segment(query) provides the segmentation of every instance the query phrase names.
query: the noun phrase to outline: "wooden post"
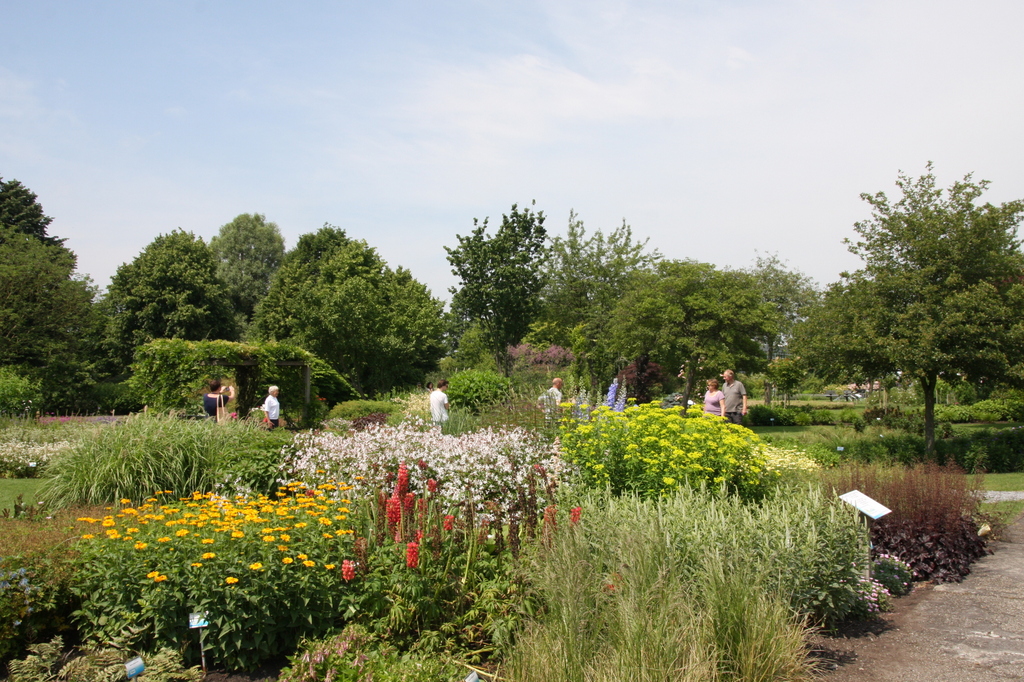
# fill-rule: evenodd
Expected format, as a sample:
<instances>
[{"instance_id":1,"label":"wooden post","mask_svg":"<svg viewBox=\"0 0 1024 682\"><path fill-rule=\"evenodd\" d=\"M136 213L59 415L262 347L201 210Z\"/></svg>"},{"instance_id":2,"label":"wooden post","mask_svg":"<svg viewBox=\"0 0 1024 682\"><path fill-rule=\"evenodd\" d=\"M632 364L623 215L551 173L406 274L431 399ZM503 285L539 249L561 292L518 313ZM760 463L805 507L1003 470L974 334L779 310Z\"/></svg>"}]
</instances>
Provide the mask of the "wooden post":
<instances>
[{"instance_id":1,"label":"wooden post","mask_svg":"<svg viewBox=\"0 0 1024 682\"><path fill-rule=\"evenodd\" d=\"M311 367L307 363L303 368L304 392L303 423L303 428L307 427L306 423L309 413L309 408L311 397Z\"/></svg>"}]
</instances>

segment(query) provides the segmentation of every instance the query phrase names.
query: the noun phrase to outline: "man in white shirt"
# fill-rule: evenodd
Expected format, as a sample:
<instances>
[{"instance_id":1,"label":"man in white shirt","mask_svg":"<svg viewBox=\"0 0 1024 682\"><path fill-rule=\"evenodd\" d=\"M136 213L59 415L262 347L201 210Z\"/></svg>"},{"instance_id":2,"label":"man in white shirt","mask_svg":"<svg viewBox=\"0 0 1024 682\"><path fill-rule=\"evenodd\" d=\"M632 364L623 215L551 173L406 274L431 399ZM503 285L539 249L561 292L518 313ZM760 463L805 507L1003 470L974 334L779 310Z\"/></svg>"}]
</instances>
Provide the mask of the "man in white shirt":
<instances>
[{"instance_id":1,"label":"man in white shirt","mask_svg":"<svg viewBox=\"0 0 1024 682\"><path fill-rule=\"evenodd\" d=\"M446 393L443 391L448 385L447 380L442 379L437 383L437 387L430 395L430 407L432 420L435 425L440 426L444 424L449 418L449 405Z\"/></svg>"},{"instance_id":2,"label":"man in white shirt","mask_svg":"<svg viewBox=\"0 0 1024 682\"><path fill-rule=\"evenodd\" d=\"M277 397L279 393L279 386L270 386L268 390L268 395L262 407L266 414L266 421L270 423L272 429L279 426L280 410L280 404Z\"/></svg>"}]
</instances>

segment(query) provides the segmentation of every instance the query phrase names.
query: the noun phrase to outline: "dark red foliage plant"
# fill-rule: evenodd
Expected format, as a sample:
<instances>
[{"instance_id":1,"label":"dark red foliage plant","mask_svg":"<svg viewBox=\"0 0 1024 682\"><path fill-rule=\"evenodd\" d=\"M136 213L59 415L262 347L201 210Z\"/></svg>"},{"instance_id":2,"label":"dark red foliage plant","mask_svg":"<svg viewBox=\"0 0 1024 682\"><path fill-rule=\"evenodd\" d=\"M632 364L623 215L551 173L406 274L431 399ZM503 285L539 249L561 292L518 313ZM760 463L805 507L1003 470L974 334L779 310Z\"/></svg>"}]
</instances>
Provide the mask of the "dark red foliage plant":
<instances>
[{"instance_id":1,"label":"dark red foliage plant","mask_svg":"<svg viewBox=\"0 0 1024 682\"><path fill-rule=\"evenodd\" d=\"M874 554L887 554L897 557L911 566L916 580L932 580L938 582L958 582L971 572L970 565L988 552L983 538L978 535L979 527L977 520L983 495L980 476L968 476L957 466L928 463L911 467L870 465L864 466L848 466L827 471L823 476L838 494L858 490L888 507L893 512L871 523L871 538Z\"/></svg>"}]
</instances>

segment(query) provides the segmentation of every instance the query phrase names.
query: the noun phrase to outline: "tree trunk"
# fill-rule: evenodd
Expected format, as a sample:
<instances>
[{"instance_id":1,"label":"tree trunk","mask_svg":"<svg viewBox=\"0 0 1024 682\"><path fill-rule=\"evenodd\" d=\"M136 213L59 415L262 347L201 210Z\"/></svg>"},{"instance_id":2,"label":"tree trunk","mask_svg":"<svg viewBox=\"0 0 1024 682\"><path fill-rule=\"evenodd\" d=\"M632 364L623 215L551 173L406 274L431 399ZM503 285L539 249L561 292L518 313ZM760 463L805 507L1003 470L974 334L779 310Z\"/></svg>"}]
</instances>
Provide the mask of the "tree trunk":
<instances>
[{"instance_id":1,"label":"tree trunk","mask_svg":"<svg viewBox=\"0 0 1024 682\"><path fill-rule=\"evenodd\" d=\"M922 378L922 387L924 398L924 430L926 454L929 459L933 458L935 453L935 418L934 414L935 402L935 391L938 377L934 374L929 374Z\"/></svg>"}]
</instances>

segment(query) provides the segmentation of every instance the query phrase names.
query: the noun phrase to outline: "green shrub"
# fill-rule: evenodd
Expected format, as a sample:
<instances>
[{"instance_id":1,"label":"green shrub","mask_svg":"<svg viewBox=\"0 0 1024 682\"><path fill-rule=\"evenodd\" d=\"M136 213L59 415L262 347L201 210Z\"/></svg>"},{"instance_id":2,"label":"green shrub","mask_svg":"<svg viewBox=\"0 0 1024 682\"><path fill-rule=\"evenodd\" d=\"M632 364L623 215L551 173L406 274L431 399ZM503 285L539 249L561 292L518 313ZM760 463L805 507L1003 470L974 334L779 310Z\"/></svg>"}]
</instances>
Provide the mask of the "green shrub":
<instances>
[{"instance_id":1,"label":"green shrub","mask_svg":"<svg viewBox=\"0 0 1024 682\"><path fill-rule=\"evenodd\" d=\"M41 407L40 400L40 387L30 380L20 375L13 369L9 367L0 367L0 415L7 416L17 416L25 414Z\"/></svg>"},{"instance_id":2,"label":"green shrub","mask_svg":"<svg viewBox=\"0 0 1024 682\"><path fill-rule=\"evenodd\" d=\"M97 412L107 414L128 414L142 410L144 406L143 402L128 382L99 382L90 387L89 393Z\"/></svg>"},{"instance_id":3,"label":"green shrub","mask_svg":"<svg viewBox=\"0 0 1024 682\"><path fill-rule=\"evenodd\" d=\"M806 412L799 412L794 415L794 425L799 426L811 426L813 423L813 419L812 415Z\"/></svg>"},{"instance_id":4,"label":"green shrub","mask_svg":"<svg viewBox=\"0 0 1024 682\"><path fill-rule=\"evenodd\" d=\"M896 557L885 554L879 554L874 559L872 566L872 577L881 584L894 596L902 596L908 594L913 588L913 572L908 564Z\"/></svg>"},{"instance_id":5,"label":"green shrub","mask_svg":"<svg viewBox=\"0 0 1024 682\"><path fill-rule=\"evenodd\" d=\"M228 484L232 490L250 488L259 490L268 487L264 465L274 462L285 436L259 428L255 423L238 421L218 424L211 420L183 420L168 416L140 414L92 432L51 462L45 473L46 482L37 496L53 508L80 504L103 504L125 499L140 501L159 490L171 490L183 494L212 491L220 484ZM248 457L255 459L251 467L245 463Z\"/></svg>"},{"instance_id":6,"label":"green shrub","mask_svg":"<svg viewBox=\"0 0 1024 682\"><path fill-rule=\"evenodd\" d=\"M511 388L511 381L497 372L486 370L467 370L454 374L449 380L449 385L446 392L451 406L465 408L477 413L486 407L506 400L510 396Z\"/></svg>"},{"instance_id":7,"label":"green shrub","mask_svg":"<svg viewBox=\"0 0 1024 682\"><path fill-rule=\"evenodd\" d=\"M834 410L825 409L818 409L811 412L812 423L818 425L833 425L836 423Z\"/></svg>"},{"instance_id":8,"label":"green shrub","mask_svg":"<svg viewBox=\"0 0 1024 682\"><path fill-rule=\"evenodd\" d=\"M591 413L586 421L577 421L571 414L565 417L561 432L561 447L564 460L579 467L581 483L600 490L608 486L616 494L635 493L645 496L658 496L681 486L725 486L747 497L755 497L763 493L766 482L763 459L756 446L760 441L751 430L702 413L699 407L692 407L688 417L682 416L679 409L664 409L654 403L631 406L619 413L603 405Z\"/></svg>"},{"instance_id":9,"label":"green shrub","mask_svg":"<svg viewBox=\"0 0 1024 682\"><path fill-rule=\"evenodd\" d=\"M344 419L350 421L376 413L383 413L388 415L401 413L404 407L397 402L365 400L352 400L336 404L327 415L327 419Z\"/></svg>"},{"instance_id":10,"label":"green shrub","mask_svg":"<svg viewBox=\"0 0 1024 682\"><path fill-rule=\"evenodd\" d=\"M0 663L23 654L28 646L70 629L70 617L77 605L70 588L76 577L65 555L51 558L35 554L28 557L7 557L0 561Z\"/></svg>"},{"instance_id":11,"label":"green shrub","mask_svg":"<svg viewBox=\"0 0 1024 682\"><path fill-rule=\"evenodd\" d=\"M975 413L971 406L961 405L944 405L935 407L935 417L937 421L945 421L953 423L969 423L975 420Z\"/></svg>"}]
</instances>

